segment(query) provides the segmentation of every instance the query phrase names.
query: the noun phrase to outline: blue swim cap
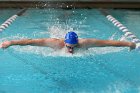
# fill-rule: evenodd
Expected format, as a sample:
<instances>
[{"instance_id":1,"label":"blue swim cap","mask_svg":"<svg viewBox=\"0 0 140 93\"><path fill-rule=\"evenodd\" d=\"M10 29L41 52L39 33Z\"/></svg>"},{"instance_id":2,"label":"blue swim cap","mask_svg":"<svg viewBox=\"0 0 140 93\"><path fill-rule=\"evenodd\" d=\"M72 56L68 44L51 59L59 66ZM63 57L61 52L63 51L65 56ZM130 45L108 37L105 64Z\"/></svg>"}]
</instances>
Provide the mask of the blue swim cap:
<instances>
[{"instance_id":1,"label":"blue swim cap","mask_svg":"<svg viewBox=\"0 0 140 93\"><path fill-rule=\"evenodd\" d=\"M72 32L68 32L65 36L65 43L72 44L77 44L78 42L78 37L76 33L71 31Z\"/></svg>"}]
</instances>

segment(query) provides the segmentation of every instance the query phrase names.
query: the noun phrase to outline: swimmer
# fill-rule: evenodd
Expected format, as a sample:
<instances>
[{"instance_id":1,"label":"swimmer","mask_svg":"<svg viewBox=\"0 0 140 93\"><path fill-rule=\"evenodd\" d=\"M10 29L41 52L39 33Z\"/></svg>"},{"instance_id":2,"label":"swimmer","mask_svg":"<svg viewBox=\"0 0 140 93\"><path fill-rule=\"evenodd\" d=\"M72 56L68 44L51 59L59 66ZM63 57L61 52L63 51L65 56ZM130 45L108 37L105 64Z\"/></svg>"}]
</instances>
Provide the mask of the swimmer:
<instances>
[{"instance_id":1,"label":"swimmer","mask_svg":"<svg viewBox=\"0 0 140 93\"><path fill-rule=\"evenodd\" d=\"M120 47L130 47L130 50L135 49L136 45L135 43L131 42L122 41L108 40L101 40L92 38L78 39L78 35L74 32L70 31L72 32L68 32L65 36L65 38L58 39L56 38L49 38L33 39L27 39L15 40L7 41L3 42L0 46L0 48L4 48L3 49L10 47L8 46L19 45L25 46L24 45L40 46L44 46L52 48L56 50L63 49L61 48L66 48L66 49L68 53L72 53L73 55L75 48L86 48L86 49L94 47L105 47L109 46Z\"/></svg>"}]
</instances>

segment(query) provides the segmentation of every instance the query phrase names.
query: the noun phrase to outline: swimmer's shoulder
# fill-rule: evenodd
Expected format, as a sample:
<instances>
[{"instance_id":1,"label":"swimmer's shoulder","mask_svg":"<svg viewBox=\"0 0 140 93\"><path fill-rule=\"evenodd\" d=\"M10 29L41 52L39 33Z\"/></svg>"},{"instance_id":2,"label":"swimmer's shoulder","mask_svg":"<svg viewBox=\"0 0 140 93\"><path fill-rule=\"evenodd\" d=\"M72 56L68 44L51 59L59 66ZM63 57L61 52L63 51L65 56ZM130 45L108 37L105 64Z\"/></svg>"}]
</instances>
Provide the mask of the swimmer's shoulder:
<instances>
[{"instance_id":1,"label":"swimmer's shoulder","mask_svg":"<svg viewBox=\"0 0 140 93\"><path fill-rule=\"evenodd\" d=\"M64 39L52 38L44 38L44 40L54 42L60 42L64 41Z\"/></svg>"},{"instance_id":2,"label":"swimmer's shoulder","mask_svg":"<svg viewBox=\"0 0 140 93\"><path fill-rule=\"evenodd\" d=\"M59 38L61 39L54 38L55 43L55 47L56 45L58 49L62 49L65 45L64 40L64 38Z\"/></svg>"},{"instance_id":3,"label":"swimmer's shoulder","mask_svg":"<svg viewBox=\"0 0 140 93\"><path fill-rule=\"evenodd\" d=\"M45 44L49 47L53 48L54 49L59 49L64 47L64 40L63 42L64 39L50 38L44 38L45 42Z\"/></svg>"},{"instance_id":4,"label":"swimmer's shoulder","mask_svg":"<svg viewBox=\"0 0 140 93\"><path fill-rule=\"evenodd\" d=\"M87 40L88 39L78 39L78 42L80 46L84 45Z\"/></svg>"},{"instance_id":5,"label":"swimmer's shoulder","mask_svg":"<svg viewBox=\"0 0 140 93\"><path fill-rule=\"evenodd\" d=\"M79 46L82 48L89 48L89 46L91 43L92 41L92 43L96 41L97 40L93 38L90 38L86 39L81 39L77 40L79 41Z\"/></svg>"}]
</instances>

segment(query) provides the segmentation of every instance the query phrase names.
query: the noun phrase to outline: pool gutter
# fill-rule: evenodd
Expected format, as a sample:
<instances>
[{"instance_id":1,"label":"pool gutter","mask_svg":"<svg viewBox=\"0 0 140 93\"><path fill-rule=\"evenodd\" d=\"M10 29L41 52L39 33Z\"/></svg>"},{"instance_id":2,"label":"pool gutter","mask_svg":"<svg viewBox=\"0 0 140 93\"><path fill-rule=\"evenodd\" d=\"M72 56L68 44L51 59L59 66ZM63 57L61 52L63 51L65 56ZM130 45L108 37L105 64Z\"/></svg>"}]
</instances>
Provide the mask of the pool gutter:
<instances>
[{"instance_id":1,"label":"pool gutter","mask_svg":"<svg viewBox=\"0 0 140 93\"><path fill-rule=\"evenodd\" d=\"M140 9L140 2L120 2L104 1L95 1L97 2L93 1L88 2L82 1L0 1L0 8L62 8L66 9L79 8L122 8L127 9L125 8L130 9Z\"/></svg>"}]
</instances>

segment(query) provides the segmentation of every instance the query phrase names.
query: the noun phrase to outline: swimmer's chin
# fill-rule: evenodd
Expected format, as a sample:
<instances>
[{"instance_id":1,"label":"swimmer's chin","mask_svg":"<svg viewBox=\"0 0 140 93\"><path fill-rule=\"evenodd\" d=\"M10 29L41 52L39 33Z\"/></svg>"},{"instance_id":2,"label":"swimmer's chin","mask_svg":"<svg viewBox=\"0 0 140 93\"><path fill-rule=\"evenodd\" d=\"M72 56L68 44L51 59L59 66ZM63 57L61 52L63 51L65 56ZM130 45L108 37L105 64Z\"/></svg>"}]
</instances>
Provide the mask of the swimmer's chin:
<instances>
[{"instance_id":1,"label":"swimmer's chin","mask_svg":"<svg viewBox=\"0 0 140 93\"><path fill-rule=\"evenodd\" d=\"M73 54L75 52L69 51L67 53Z\"/></svg>"},{"instance_id":2,"label":"swimmer's chin","mask_svg":"<svg viewBox=\"0 0 140 93\"><path fill-rule=\"evenodd\" d=\"M70 51L66 50L64 51L69 54L74 54L74 51Z\"/></svg>"}]
</instances>

